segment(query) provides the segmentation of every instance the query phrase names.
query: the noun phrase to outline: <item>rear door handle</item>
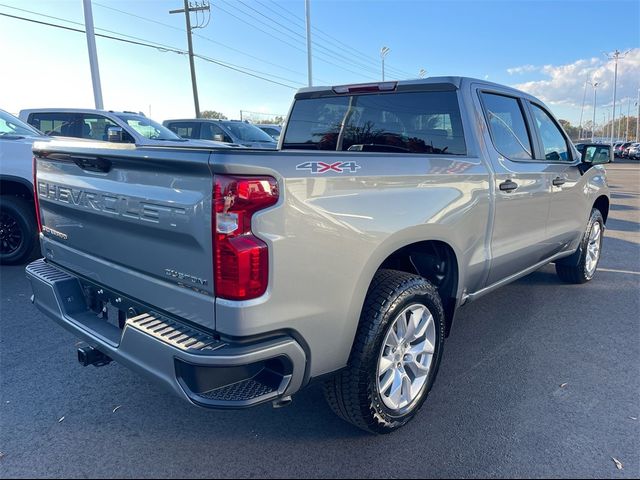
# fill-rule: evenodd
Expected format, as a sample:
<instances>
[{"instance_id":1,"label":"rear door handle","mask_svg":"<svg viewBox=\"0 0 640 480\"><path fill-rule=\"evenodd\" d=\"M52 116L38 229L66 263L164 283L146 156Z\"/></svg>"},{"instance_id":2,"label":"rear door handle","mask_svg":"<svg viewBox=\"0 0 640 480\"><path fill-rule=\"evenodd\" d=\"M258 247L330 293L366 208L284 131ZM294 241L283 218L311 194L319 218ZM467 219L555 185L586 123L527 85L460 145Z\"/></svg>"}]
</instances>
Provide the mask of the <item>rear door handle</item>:
<instances>
[{"instance_id":1,"label":"rear door handle","mask_svg":"<svg viewBox=\"0 0 640 480\"><path fill-rule=\"evenodd\" d=\"M558 187L563 185L567 182L566 181L565 179L560 177L556 177L552 182L553 185Z\"/></svg>"},{"instance_id":2,"label":"rear door handle","mask_svg":"<svg viewBox=\"0 0 640 480\"><path fill-rule=\"evenodd\" d=\"M518 188L518 184L509 179L507 179L507 180L500 184L499 185L499 189L502 191L510 192Z\"/></svg>"}]
</instances>

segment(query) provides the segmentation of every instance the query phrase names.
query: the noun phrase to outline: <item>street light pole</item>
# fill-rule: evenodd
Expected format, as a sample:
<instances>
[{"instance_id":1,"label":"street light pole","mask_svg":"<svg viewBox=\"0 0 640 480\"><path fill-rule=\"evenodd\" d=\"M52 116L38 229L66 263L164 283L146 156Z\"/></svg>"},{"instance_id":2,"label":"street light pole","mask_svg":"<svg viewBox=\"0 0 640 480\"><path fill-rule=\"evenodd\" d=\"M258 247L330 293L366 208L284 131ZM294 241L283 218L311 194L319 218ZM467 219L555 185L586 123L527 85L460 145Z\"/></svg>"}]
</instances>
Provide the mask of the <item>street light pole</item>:
<instances>
[{"instance_id":1,"label":"street light pole","mask_svg":"<svg viewBox=\"0 0 640 480\"><path fill-rule=\"evenodd\" d=\"M384 83L385 79L385 70L384 66L385 58L391 50L388 47L384 46L381 49L380 53L382 62L382 80Z\"/></svg>"},{"instance_id":2,"label":"street light pole","mask_svg":"<svg viewBox=\"0 0 640 480\"><path fill-rule=\"evenodd\" d=\"M620 57L624 58L629 52L622 53L617 49L612 53L606 57L615 61L614 74L614 82L613 103L613 107L612 120L614 126L615 124L615 115L617 87L617 74L618 60ZM615 129L613 127L611 131L611 136L610 143L613 144L613 138Z\"/></svg>"},{"instance_id":3,"label":"street light pole","mask_svg":"<svg viewBox=\"0 0 640 480\"><path fill-rule=\"evenodd\" d=\"M581 112L579 126L579 137L581 140L583 131L582 130L583 115L586 97L586 94L587 86L589 82L588 80L585 80L583 95L583 98Z\"/></svg>"},{"instance_id":4,"label":"street light pole","mask_svg":"<svg viewBox=\"0 0 640 480\"><path fill-rule=\"evenodd\" d=\"M86 36L88 49L91 74L95 105L96 109L104 109L102 95L96 44L95 39L91 0L83 0L83 8L84 12Z\"/></svg>"},{"instance_id":5,"label":"street light pole","mask_svg":"<svg viewBox=\"0 0 640 480\"><path fill-rule=\"evenodd\" d=\"M597 82L588 82L593 86L594 90L594 96L593 113L592 126L591 139L592 143L594 140L596 121L596 108L597 102L596 104L597 94L597 86L600 84Z\"/></svg>"},{"instance_id":6,"label":"street light pole","mask_svg":"<svg viewBox=\"0 0 640 480\"><path fill-rule=\"evenodd\" d=\"M640 89L638 89L638 93L637 104L638 108L636 120L636 133L635 138L636 142L640 142Z\"/></svg>"}]
</instances>

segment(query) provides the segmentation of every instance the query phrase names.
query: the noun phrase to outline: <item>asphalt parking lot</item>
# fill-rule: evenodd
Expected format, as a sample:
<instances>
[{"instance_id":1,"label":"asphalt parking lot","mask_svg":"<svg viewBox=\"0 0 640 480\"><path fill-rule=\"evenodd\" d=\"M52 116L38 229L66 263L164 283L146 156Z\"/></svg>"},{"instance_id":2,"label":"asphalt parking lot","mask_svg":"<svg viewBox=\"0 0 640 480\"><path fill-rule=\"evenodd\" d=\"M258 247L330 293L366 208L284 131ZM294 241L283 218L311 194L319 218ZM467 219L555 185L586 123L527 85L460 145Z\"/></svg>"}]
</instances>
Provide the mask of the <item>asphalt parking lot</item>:
<instances>
[{"instance_id":1,"label":"asphalt parking lot","mask_svg":"<svg viewBox=\"0 0 640 480\"><path fill-rule=\"evenodd\" d=\"M40 314L29 302L30 290L21 266L0 268L0 477L6 477L378 477L592 477L635 478L640 476L640 217L640 162L617 162L608 168L613 200L599 274L590 284L579 286L561 284L551 265L462 309L446 346L442 366L432 394L418 417L404 429L384 438L367 435L333 416L317 385L297 394L291 407L275 410L267 406L245 411L207 411L193 408L115 363L100 369L78 366L73 337ZM624 469L617 469L614 458L620 461Z\"/></svg>"}]
</instances>

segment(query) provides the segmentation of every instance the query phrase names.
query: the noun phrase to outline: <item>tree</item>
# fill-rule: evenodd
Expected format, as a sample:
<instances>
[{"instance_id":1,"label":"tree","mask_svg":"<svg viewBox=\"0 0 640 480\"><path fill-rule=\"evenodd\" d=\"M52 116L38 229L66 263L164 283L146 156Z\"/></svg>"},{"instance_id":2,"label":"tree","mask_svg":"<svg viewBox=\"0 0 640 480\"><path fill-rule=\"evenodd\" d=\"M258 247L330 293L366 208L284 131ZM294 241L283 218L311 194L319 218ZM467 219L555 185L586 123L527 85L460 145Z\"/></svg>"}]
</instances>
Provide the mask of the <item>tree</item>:
<instances>
[{"instance_id":1,"label":"tree","mask_svg":"<svg viewBox=\"0 0 640 480\"><path fill-rule=\"evenodd\" d=\"M211 110L206 110L200 113L202 118L213 119L217 119L226 120L227 118L225 115L220 112L215 111Z\"/></svg>"},{"instance_id":2,"label":"tree","mask_svg":"<svg viewBox=\"0 0 640 480\"><path fill-rule=\"evenodd\" d=\"M580 128L578 127L572 126L570 122L566 120L562 119L559 119L559 122L571 140L578 140L580 136Z\"/></svg>"},{"instance_id":3,"label":"tree","mask_svg":"<svg viewBox=\"0 0 640 480\"><path fill-rule=\"evenodd\" d=\"M282 116L276 116L271 118L260 120L255 123L260 124L273 124L280 125L284 123L284 117Z\"/></svg>"}]
</instances>

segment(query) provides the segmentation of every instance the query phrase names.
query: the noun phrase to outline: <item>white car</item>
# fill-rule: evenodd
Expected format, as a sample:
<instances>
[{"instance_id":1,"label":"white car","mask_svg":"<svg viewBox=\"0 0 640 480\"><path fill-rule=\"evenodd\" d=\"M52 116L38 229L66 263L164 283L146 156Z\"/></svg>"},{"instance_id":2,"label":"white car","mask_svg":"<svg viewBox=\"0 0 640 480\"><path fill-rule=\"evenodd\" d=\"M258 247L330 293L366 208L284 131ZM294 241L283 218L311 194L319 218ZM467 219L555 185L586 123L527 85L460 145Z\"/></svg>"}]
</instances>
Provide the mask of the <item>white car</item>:
<instances>
[{"instance_id":1,"label":"white car","mask_svg":"<svg viewBox=\"0 0 640 480\"><path fill-rule=\"evenodd\" d=\"M52 108L22 110L19 115L20 119L50 136L62 136L123 143L134 143L138 145L164 145L175 143L187 147L201 147L210 148L215 147L228 148L227 143L203 140L187 140L180 137L167 128L140 113L90 109Z\"/></svg>"},{"instance_id":2,"label":"white car","mask_svg":"<svg viewBox=\"0 0 640 480\"><path fill-rule=\"evenodd\" d=\"M640 142L637 142L632 144L629 148L628 153L628 158L633 159L640 159Z\"/></svg>"},{"instance_id":3,"label":"white car","mask_svg":"<svg viewBox=\"0 0 640 480\"><path fill-rule=\"evenodd\" d=\"M31 255L37 242L37 225L33 201L33 160L32 145L35 140L47 140L46 136L34 128L24 123L4 110L0 110L0 189L1 193L0 198L0 264L13 264L25 262Z\"/></svg>"}]
</instances>

